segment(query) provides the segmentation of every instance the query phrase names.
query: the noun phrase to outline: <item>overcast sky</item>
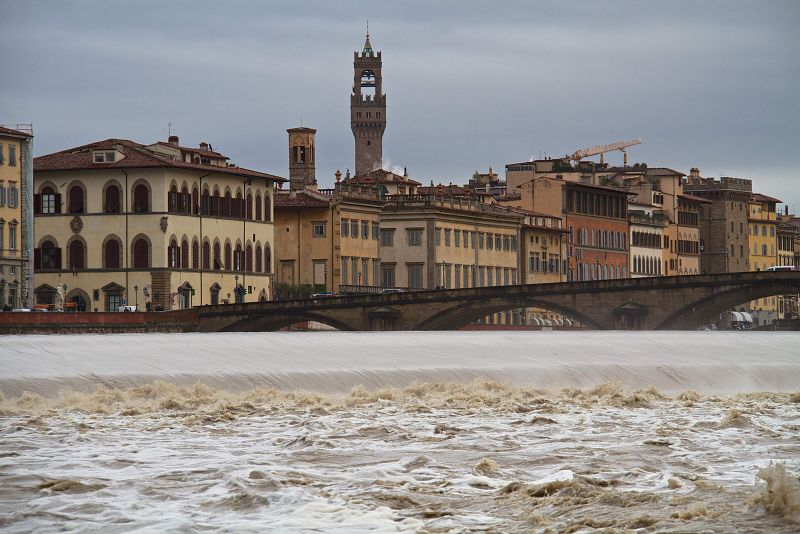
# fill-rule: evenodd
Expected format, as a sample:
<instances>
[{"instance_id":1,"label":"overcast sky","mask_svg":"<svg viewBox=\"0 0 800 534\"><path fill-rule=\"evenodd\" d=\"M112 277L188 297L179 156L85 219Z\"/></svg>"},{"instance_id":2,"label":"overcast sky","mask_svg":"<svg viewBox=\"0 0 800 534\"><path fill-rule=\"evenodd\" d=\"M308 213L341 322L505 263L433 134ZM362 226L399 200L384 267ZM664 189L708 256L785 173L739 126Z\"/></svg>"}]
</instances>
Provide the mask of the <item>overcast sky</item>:
<instances>
[{"instance_id":1,"label":"overcast sky","mask_svg":"<svg viewBox=\"0 0 800 534\"><path fill-rule=\"evenodd\" d=\"M317 129L317 181L329 187L336 169L354 168L353 141L349 126L349 96L352 84L352 53L363 46L365 18L369 18L372 47L382 51L388 122L383 155L389 168L407 166L411 177L423 182L464 183L476 169L502 171L504 165L542 155L559 156L584 147L640 137L644 143L629 150L630 160L687 171L696 165L704 176L734 176L754 179L756 189L800 208L800 1L699 1L639 2L554 1L352 2L323 0L318 2L88 1L53 2L0 0L5 7L0 22L0 123L34 123L36 156L114 136L147 143L166 139L169 122L185 146L207 141L240 165L284 176L288 175L287 129L301 124ZM621 163L619 152L607 160Z\"/></svg>"}]
</instances>

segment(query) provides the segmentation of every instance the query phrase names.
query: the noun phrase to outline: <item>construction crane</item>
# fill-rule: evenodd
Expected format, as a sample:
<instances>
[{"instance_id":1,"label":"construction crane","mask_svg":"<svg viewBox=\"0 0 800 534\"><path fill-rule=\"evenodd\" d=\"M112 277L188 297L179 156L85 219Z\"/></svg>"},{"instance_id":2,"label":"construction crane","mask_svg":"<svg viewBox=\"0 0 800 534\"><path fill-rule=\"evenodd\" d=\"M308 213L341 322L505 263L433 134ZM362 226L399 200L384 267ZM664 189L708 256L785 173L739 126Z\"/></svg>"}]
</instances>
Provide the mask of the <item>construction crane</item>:
<instances>
[{"instance_id":1,"label":"construction crane","mask_svg":"<svg viewBox=\"0 0 800 534\"><path fill-rule=\"evenodd\" d=\"M600 156L600 163L604 164L604 153L619 150L624 153L624 165L627 166L628 162L626 148L640 144L642 140L637 138L633 140L617 142L609 144L596 146L584 149L578 150L571 155L569 159L577 161L587 157L599 154Z\"/></svg>"}]
</instances>

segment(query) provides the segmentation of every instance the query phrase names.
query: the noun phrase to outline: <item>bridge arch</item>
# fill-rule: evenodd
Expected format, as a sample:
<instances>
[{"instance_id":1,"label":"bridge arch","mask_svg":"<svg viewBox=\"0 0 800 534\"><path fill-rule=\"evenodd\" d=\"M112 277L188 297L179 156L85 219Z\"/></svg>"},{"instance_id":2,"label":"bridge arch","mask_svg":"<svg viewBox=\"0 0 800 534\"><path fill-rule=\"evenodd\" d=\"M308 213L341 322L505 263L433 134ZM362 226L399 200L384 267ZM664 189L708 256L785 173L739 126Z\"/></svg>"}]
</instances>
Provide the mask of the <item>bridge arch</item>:
<instances>
[{"instance_id":1,"label":"bridge arch","mask_svg":"<svg viewBox=\"0 0 800 534\"><path fill-rule=\"evenodd\" d=\"M790 283L783 283L777 281L773 284L746 285L720 291L691 302L674 312L655 327L659 330L672 329L694 329L709 322L721 314L736 307L761 298L798 293L798 287Z\"/></svg>"},{"instance_id":2,"label":"bridge arch","mask_svg":"<svg viewBox=\"0 0 800 534\"><path fill-rule=\"evenodd\" d=\"M483 317L496 313L519 308L542 308L565 316L578 321L587 326L598 329L604 328L601 324L590 317L572 308L544 299L525 297L516 297L514 298L495 298L487 300L472 301L459 303L438 312L422 321L415 326L414 330L452 330L459 329Z\"/></svg>"},{"instance_id":3,"label":"bridge arch","mask_svg":"<svg viewBox=\"0 0 800 534\"><path fill-rule=\"evenodd\" d=\"M277 331L296 324L309 321L313 321L321 323L341 331L355 331L357 329L336 318L324 314L311 312L306 312L289 315L282 315L278 317L272 314L265 314L252 316L232 322L220 330L223 331L252 332L262 332Z\"/></svg>"}]
</instances>

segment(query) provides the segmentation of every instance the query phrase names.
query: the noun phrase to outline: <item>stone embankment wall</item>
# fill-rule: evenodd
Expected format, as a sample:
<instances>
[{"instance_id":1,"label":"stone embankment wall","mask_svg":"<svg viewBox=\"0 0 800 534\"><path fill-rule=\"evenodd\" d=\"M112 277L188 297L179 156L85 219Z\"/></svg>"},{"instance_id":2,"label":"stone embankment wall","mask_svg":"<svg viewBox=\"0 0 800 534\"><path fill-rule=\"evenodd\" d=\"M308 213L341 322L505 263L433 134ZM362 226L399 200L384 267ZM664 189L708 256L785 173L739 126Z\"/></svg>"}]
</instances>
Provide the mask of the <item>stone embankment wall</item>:
<instances>
[{"instance_id":1,"label":"stone embankment wall","mask_svg":"<svg viewBox=\"0 0 800 534\"><path fill-rule=\"evenodd\" d=\"M198 314L195 309L165 312L121 312L117 313L101 312L70 313L66 312L0 312L0 334L71 334L86 333L183 332L195 331L197 327Z\"/></svg>"}]
</instances>

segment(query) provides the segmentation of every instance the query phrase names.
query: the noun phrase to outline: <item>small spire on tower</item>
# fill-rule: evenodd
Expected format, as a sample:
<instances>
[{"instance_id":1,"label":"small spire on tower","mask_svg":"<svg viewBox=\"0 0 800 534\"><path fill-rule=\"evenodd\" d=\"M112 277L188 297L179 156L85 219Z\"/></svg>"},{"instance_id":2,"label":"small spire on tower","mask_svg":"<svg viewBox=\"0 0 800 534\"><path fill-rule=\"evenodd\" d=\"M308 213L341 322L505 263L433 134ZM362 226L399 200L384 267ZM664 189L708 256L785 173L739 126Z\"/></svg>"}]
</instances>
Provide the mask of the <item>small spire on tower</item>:
<instances>
[{"instance_id":1,"label":"small spire on tower","mask_svg":"<svg viewBox=\"0 0 800 534\"><path fill-rule=\"evenodd\" d=\"M370 41L369 37L369 33L368 20L366 22L366 38L363 50L364 55L365 54L373 54L373 52Z\"/></svg>"}]
</instances>

